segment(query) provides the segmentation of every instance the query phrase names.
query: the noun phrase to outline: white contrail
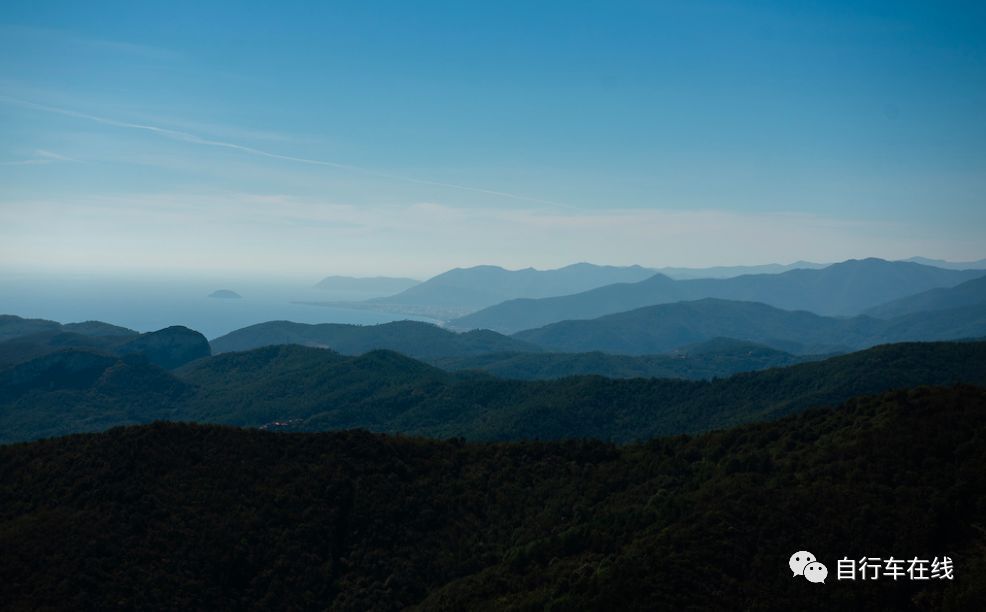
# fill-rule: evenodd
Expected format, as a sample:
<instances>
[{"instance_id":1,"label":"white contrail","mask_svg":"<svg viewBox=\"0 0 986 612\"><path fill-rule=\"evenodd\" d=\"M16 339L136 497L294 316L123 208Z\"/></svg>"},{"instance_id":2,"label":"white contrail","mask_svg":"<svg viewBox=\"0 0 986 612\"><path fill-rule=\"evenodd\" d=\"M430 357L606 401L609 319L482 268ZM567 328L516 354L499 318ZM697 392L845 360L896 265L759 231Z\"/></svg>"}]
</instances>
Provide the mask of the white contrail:
<instances>
[{"instance_id":1,"label":"white contrail","mask_svg":"<svg viewBox=\"0 0 986 612\"><path fill-rule=\"evenodd\" d=\"M230 149L257 156L312 165L324 166L358 172L372 176L411 183L473 192L573 209L574 207L554 201L500 191L462 185L389 174L350 164L285 155L233 143L209 139L187 132L143 124L120 121L63 108L51 106L0 94L0 101L43 111L87 120L122 128L148 131L166 137L195 144Z\"/></svg>"}]
</instances>

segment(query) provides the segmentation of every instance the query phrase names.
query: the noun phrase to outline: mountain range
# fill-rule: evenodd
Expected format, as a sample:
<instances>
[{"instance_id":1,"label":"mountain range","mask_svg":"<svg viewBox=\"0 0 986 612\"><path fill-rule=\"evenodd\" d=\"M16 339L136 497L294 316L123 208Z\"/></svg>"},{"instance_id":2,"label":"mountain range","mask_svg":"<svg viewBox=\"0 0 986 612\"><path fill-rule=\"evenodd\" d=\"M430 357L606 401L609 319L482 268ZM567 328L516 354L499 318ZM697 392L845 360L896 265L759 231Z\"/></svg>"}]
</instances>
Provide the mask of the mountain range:
<instances>
[{"instance_id":1,"label":"mountain range","mask_svg":"<svg viewBox=\"0 0 986 612\"><path fill-rule=\"evenodd\" d=\"M505 380L478 373L450 373L390 351L374 351L354 358L323 349L284 345L197 359L169 373L138 355L115 357L77 350L63 350L0 371L0 444L165 419L306 431L364 428L384 432L484 440L593 438L618 441L643 440L654 436L697 432L776 417L820 405L839 402L855 395L905 387L962 383L986 385L986 343L982 342L892 344L824 360L704 381L665 379L611 379L595 376L533 381Z\"/></svg>"},{"instance_id":2,"label":"mountain range","mask_svg":"<svg viewBox=\"0 0 986 612\"><path fill-rule=\"evenodd\" d=\"M350 356L385 348L453 369L485 369L518 378L537 378L567 374L636 375L668 376L668 365L676 364L672 370L688 378L731 373L735 371L792 363L804 359L777 355L763 359L743 355L747 348L727 349L717 355L673 361L659 355L676 352L688 346L723 338L798 356L847 352L888 342L954 340L986 337L986 303L974 303L986 279L975 279L951 289L928 293L942 309L915 312L886 320L864 315L853 317L825 317L810 312L781 310L764 304L710 298L649 306L592 319L563 321L507 336L486 329L459 333L427 323L407 321L368 326L332 324L311 325L286 322L270 322L242 328L212 341L212 350L215 354L278 344L297 344L331 349ZM934 306L920 293L911 304L912 309ZM717 360L724 369L709 366ZM630 359L616 356L649 356ZM949 305L971 303L954 309ZM609 353L609 357L587 353Z\"/></svg>"},{"instance_id":3,"label":"mountain range","mask_svg":"<svg viewBox=\"0 0 986 612\"><path fill-rule=\"evenodd\" d=\"M430 324L408 321L372 326L270 322L237 330L212 342L213 351L217 353L290 343L329 348L345 354L359 354L376 349L389 349L420 359L475 357L470 361L445 360L444 364L454 368L471 368L483 364L498 370L501 357L477 357L494 353L585 353L598 352L628 355L658 355L721 337L759 344L780 351L801 355L846 352L886 342L945 340L986 337L986 276L946 289L938 289L892 302L873 310L877 314L908 313L887 319L864 315L853 317L826 317L809 312L783 310L759 303L708 298L649 306L586 320L567 320L505 336L489 330L476 330L457 334ZM543 369L589 374L581 368L598 366L600 374L616 371L662 371L653 359L648 365L610 362L604 365L600 357L588 359L583 356L561 357L546 354L509 357L515 376L522 362L533 368L526 378Z\"/></svg>"},{"instance_id":4,"label":"mountain range","mask_svg":"<svg viewBox=\"0 0 986 612\"><path fill-rule=\"evenodd\" d=\"M887 302L934 288L949 287L986 275L983 270L948 270L907 262L890 262L878 259L851 260L819 269L799 269L777 274L749 275L723 279L674 280L659 274L638 282L614 284L575 294L548 298L511 300L453 320L449 325L455 329L489 329L503 333L513 333L565 320L588 319L650 305L707 298L758 302L788 310L805 310L827 316L850 316Z\"/></svg>"},{"instance_id":5,"label":"mountain range","mask_svg":"<svg viewBox=\"0 0 986 612\"><path fill-rule=\"evenodd\" d=\"M637 266L619 267L579 263L552 270L537 270L533 268L511 270L489 265L452 269L394 295L367 300L362 307L420 314L430 311L441 313L450 312L464 314L511 299L523 297L534 298L571 294L614 283L639 281L654 274L653 270Z\"/></svg>"},{"instance_id":6,"label":"mountain range","mask_svg":"<svg viewBox=\"0 0 986 612\"><path fill-rule=\"evenodd\" d=\"M328 324L313 325L274 321L243 328L211 342L211 354L249 350L271 345L290 344L329 349L350 356L381 349L393 350L448 370L481 370L504 378L539 379L591 374L617 378L652 377L699 379L728 376L735 373L793 364L820 358L815 355L795 355L759 344L722 337L683 347L665 355L615 355L596 352L568 354L542 352L541 347L489 331L455 333L427 323L403 321L371 326ZM126 329L126 336L87 336L66 332L32 333L0 343L0 368L66 349L81 349L113 355L121 344L140 337L138 333ZM88 322L92 329L123 329L96 322ZM181 363L204 356L203 350L182 358ZM28 324L22 328L25 333L34 329ZM55 322L44 322L51 328Z\"/></svg>"},{"instance_id":7,"label":"mountain range","mask_svg":"<svg viewBox=\"0 0 986 612\"><path fill-rule=\"evenodd\" d=\"M189 364L177 372L178 378L199 390L180 413L190 420L256 426L272 422L294 422L293 430L318 431L359 427L435 437L461 436L472 439L550 439L587 437L624 441L661 435L694 432L779 416L821 404L839 402L856 395L925 384L986 384L986 342L887 345L827 360L738 375L710 382L654 379L611 380L599 377L569 378L551 381L509 381L483 376L457 376L394 353L379 350L354 358L301 347L270 347L253 352L228 354Z\"/></svg>"},{"instance_id":8,"label":"mountain range","mask_svg":"<svg viewBox=\"0 0 986 612\"><path fill-rule=\"evenodd\" d=\"M510 337L490 330L455 331L411 320L372 326L270 322L237 330L212 342L182 326L144 334L100 322L68 323L0 316L0 606L15 609L104 608L243 609L652 609L656 603L674 609L978 609L986 593L986 556L980 520L986 499L986 340L986 288L986 276L961 280L968 272L929 273L918 264L850 262L830 274L790 283L816 301L829 288L828 306L857 307L900 290L899 282L947 283L868 306L862 316L832 316L733 299L680 300L523 330ZM837 559L875 555L949 555L956 563L956 580L833 583ZM829 585L814 585L788 574L788 557L806 544L830 568ZM961 342L898 342L827 357L814 352L839 352L902 339L955 339ZM870 266L891 271L891 282L869 282ZM778 288L758 280L750 291Z\"/></svg>"}]
</instances>

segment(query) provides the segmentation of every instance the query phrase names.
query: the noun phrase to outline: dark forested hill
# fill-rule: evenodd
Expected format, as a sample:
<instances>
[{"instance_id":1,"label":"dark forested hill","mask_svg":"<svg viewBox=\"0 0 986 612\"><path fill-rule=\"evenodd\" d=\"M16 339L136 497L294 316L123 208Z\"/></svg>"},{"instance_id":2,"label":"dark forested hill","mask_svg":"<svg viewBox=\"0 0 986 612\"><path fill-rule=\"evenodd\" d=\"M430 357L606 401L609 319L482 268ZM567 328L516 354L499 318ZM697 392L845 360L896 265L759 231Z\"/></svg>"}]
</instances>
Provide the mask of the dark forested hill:
<instances>
[{"instance_id":1,"label":"dark forested hill","mask_svg":"<svg viewBox=\"0 0 986 612\"><path fill-rule=\"evenodd\" d=\"M807 310L821 315L838 316L854 315L885 302L933 288L948 287L986 275L984 270L948 270L907 262L892 262L876 259L846 261L820 269L798 269L779 274L761 274L722 279L673 280L661 274L639 282L612 285L577 294L552 298L511 300L452 321L450 325L457 329L489 329L504 333L512 333L566 320L589 319L651 305L708 298L758 302L789 310Z\"/></svg>"},{"instance_id":2,"label":"dark forested hill","mask_svg":"<svg viewBox=\"0 0 986 612\"><path fill-rule=\"evenodd\" d=\"M143 356L151 363L169 369L174 368L211 354L209 343L201 333L182 326L173 326L157 331L143 334L117 347L115 353L122 355L138 354Z\"/></svg>"},{"instance_id":3,"label":"dark forested hill","mask_svg":"<svg viewBox=\"0 0 986 612\"><path fill-rule=\"evenodd\" d=\"M102 337L118 337L137 336L138 332L125 328L97 321L90 321L78 323L63 324L53 321L42 319L28 319L12 315L0 315L0 342L41 333L70 333L87 336Z\"/></svg>"},{"instance_id":4,"label":"dark forested hill","mask_svg":"<svg viewBox=\"0 0 986 612\"><path fill-rule=\"evenodd\" d=\"M623 447L594 442L468 444L382 436L357 431L327 434L285 434L177 424L158 424L0 448L0 599L8 609L79 609L580 610L975 610L986 598L986 553L981 526L986 490L986 391L971 388L920 389L851 401L835 410L813 410L772 423ZM837 560L870 556L954 560L954 580L838 581ZM811 551L830 571L825 585L791 576L788 558L802 548Z\"/></svg>"},{"instance_id":5,"label":"dark forested hill","mask_svg":"<svg viewBox=\"0 0 986 612\"><path fill-rule=\"evenodd\" d=\"M657 305L588 320L565 321L517 333L513 337L551 351L575 352L598 351L627 354L650 354L667 352L690 343L705 341L717 337L727 337L758 343L793 353L843 352L889 342L952 340L986 336L986 304L945 311L915 314L888 320L880 320L865 316L849 318L824 317L803 311L785 311L758 303L704 299L696 301Z\"/></svg>"},{"instance_id":6,"label":"dark forested hill","mask_svg":"<svg viewBox=\"0 0 986 612\"><path fill-rule=\"evenodd\" d=\"M92 336L55 330L44 331L0 341L0 368L24 362L64 349L86 349L96 352L112 353L115 347L135 336Z\"/></svg>"},{"instance_id":7,"label":"dark forested hill","mask_svg":"<svg viewBox=\"0 0 986 612\"><path fill-rule=\"evenodd\" d=\"M0 316L0 339L0 359L0 369L59 351L69 349L82 349L121 356L131 354L141 354L151 362L164 368L173 368L210 354L209 344L202 334L182 326L175 326L143 334L124 328L96 321L63 325L52 321L25 319L8 315Z\"/></svg>"},{"instance_id":8,"label":"dark forested hill","mask_svg":"<svg viewBox=\"0 0 986 612\"><path fill-rule=\"evenodd\" d=\"M461 334L455 333L432 324L414 321L401 321L377 325L321 324L306 324L283 321L276 321L254 325L234 331L211 342L213 353L249 350L269 345L290 344L328 348L347 355L356 355L379 349L392 350L416 358L426 358L475 355L493 352L539 352L539 347L487 330L479 330Z\"/></svg>"},{"instance_id":9,"label":"dark forested hill","mask_svg":"<svg viewBox=\"0 0 986 612\"><path fill-rule=\"evenodd\" d=\"M968 281L952 287L934 289L896 300L867 310L866 314L874 317L887 319L924 312L948 310L986 304L986 276Z\"/></svg>"},{"instance_id":10,"label":"dark forested hill","mask_svg":"<svg viewBox=\"0 0 986 612\"><path fill-rule=\"evenodd\" d=\"M342 356L327 350L285 345L201 359L178 369L174 375L145 362L108 361L103 375L96 368L81 381L62 385L62 365L36 360L0 373L0 443L60 433L98 430L114 423L137 423L162 418L303 431L321 431L360 427L380 431L444 437L460 436L478 440L596 438L619 441L639 440L659 435L695 432L773 418L823 404L837 403L855 395L926 384L986 384L986 342L887 345L822 361L743 374L707 382L666 379L611 379L589 376L543 381L504 380L472 373L453 374L389 351L376 351L357 357ZM18 371L34 372L28 385Z\"/></svg>"},{"instance_id":11,"label":"dark forested hill","mask_svg":"<svg viewBox=\"0 0 986 612\"><path fill-rule=\"evenodd\" d=\"M145 423L158 419L174 419L189 391L188 386L166 371L149 363L142 356L132 355L122 358L76 350L63 350L0 371L0 443L83 432L103 430L116 425Z\"/></svg>"},{"instance_id":12,"label":"dark forested hill","mask_svg":"<svg viewBox=\"0 0 986 612\"><path fill-rule=\"evenodd\" d=\"M598 375L613 378L633 378L640 377L705 379L730 376L736 373L790 365L820 359L820 356L798 356L753 343L724 338L715 339L678 350L672 354L660 355L616 355L599 352L571 353L495 353L466 357L453 357L433 359L429 363L448 370L480 370L501 378L516 379L549 379L581 375Z\"/></svg>"}]
</instances>

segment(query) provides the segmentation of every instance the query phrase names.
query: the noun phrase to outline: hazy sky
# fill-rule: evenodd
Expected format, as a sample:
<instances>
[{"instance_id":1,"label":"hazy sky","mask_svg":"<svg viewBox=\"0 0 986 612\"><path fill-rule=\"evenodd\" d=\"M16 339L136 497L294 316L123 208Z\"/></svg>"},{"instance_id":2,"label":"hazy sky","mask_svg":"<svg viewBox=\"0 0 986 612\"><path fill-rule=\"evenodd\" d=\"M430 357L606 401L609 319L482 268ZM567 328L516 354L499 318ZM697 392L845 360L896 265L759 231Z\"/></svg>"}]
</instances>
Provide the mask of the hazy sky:
<instances>
[{"instance_id":1,"label":"hazy sky","mask_svg":"<svg viewBox=\"0 0 986 612\"><path fill-rule=\"evenodd\" d=\"M986 9L984 3L884 1L474 2L19 2L0 3L0 268L21 270L219 272L318 277L330 274L398 274L424 277L451 267L491 262L509 267L552 267L578 261L652 266L738 264L920 255L956 260L986 258Z\"/></svg>"}]
</instances>

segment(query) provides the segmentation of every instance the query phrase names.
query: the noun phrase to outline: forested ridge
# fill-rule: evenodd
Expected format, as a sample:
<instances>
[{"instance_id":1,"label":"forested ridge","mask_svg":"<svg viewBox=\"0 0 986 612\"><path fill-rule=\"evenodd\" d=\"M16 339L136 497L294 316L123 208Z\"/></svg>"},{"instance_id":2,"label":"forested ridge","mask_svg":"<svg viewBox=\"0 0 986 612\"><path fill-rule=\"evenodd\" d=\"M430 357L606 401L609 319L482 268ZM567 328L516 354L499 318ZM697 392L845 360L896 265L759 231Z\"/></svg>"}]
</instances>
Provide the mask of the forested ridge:
<instances>
[{"instance_id":1,"label":"forested ridge","mask_svg":"<svg viewBox=\"0 0 986 612\"><path fill-rule=\"evenodd\" d=\"M466 610L760 609L769 610L974 610L986 597L986 471L986 389L957 387L918 389L853 400L834 410L811 410L776 421L689 437L662 438L623 447L596 441L481 443L428 440L355 431L314 434L284 434L201 425L162 423L0 447L0 601L5 609L125 609ZM955 580L850 582L835 580L834 563L839 557L890 556L953 557ZM791 577L787 557L799 549L810 549L831 571L825 585Z\"/></svg>"},{"instance_id":2,"label":"forested ridge","mask_svg":"<svg viewBox=\"0 0 986 612\"><path fill-rule=\"evenodd\" d=\"M709 341L679 349L669 354L645 355L627 355L598 352L572 353L531 352L491 353L481 355L428 359L429 363L448 370L478 370L503 378L526 380L562 378L567 376L598 375L613 378L635 378L639 377L701 379L722 378L741 372L752 371L823 359L824 355L795 355L754 343L725 338L717 338Z\"/></svg>"},{"instance_id":3,"label":"forested ridge","mask_svg":"<svg viewBox=\"0 0 986 612\"><path fill-rule=\"evenodd\" d=\"M11 442L166 419L310 432L357 428L443 438L459 436L475 440L559 439L588 437L623 442L679 433L692 433L778 417L815 406L836 404L856 395L921 385L986 384L986 342L910 343L883 346L822 361L741 374L710 381L663 379L612 379L590 376L534 381L506 380L478 373L450 373L393 352L375 351L353 358L322 349L285 345L204 358L169 373L133 355L120 359L77 351L59 352L0 372L0 442Z\"/></svg>"},{"instance_id":4,"label":"forested ridge","mask_svg":"<svg viewBox=\"0 0 986 612\"><path fill-rule=\"evenodd\" d=\"M379 349L392 350L417 359L456 356L469 356L497 352L513 351L534 352L540 351L539 347L486 330L476 330L464 333L456 333L433 324L415 321L399 321L377 325L325 324L304 324L285 321L273 321L246 327L212 340L211 345L214 354L236 351L244 351L271 345L296 344L331 349L342 354L357 355Z\"/></svg>"}]
</instances>

